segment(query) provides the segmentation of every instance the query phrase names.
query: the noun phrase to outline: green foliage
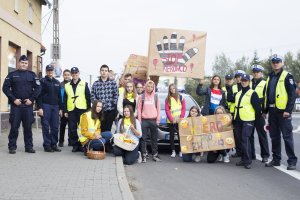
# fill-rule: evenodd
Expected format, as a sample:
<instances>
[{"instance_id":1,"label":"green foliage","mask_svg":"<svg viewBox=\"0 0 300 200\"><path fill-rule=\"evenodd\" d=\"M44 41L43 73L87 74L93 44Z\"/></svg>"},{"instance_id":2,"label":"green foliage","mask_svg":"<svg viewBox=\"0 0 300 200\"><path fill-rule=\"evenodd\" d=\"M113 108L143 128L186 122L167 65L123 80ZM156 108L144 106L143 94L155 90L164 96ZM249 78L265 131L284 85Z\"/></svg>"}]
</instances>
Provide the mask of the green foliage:
<instances>
[{"instance_id":1,"label":"green foliage","mask_svg":"<svg viewBox=\"0 0 300 200\"><path fill-rule=\"evenodd\" d=\"M213 72L214 74L222 76L222 78L227 74L231 72L231 69L233 65L233 63L230 59L226 57L224 53L220 54L222 55L217 55L215 61L213 65Z\"/></svg>"},{"instance_id":2,"label":"green foliage","mask_svg":"<svg viewBox=\"0 0 300 200\"><path fill-rule=\"evenodd\" d=\"M204 104L204 102L205 96L201 96L200 98L200 96L196 94L196 89L199 83L199 81L197 80L188 78L185 85L185 88L188 94L189 94L196 100L199 105L200 106Z\"/></svg>"}]
</instances>

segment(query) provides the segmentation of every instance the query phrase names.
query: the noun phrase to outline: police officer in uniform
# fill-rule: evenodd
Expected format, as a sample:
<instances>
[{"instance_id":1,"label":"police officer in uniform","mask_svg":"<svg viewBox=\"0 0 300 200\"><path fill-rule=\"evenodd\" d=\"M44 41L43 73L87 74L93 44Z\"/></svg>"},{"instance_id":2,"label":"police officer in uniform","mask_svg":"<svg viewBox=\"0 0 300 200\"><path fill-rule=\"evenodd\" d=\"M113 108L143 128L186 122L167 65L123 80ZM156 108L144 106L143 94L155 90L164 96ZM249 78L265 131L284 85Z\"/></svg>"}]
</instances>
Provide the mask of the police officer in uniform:
<instances>
[{"instance_id":1,"label":"police officer in uniform","mask_svg":"<svg viewBox=\"0 0 300 200\"><path fill-rule=\"evenodd\" d=\"M232 113L233 115L235 108L235 95L242 89L241 82L241 77L246 73L242 70L237 70L234 75L236 82L236 84L232 86L232 90L228 90L227 93L227 102L230 102L231 106L230 107L230 113ZM242 153L241 146L241 142L238 138L237 133L234 128L233 133L234 131L234 135L236 146L235 148L236 152L232 157L240 157ZM233 124L235 123L233 119Z\"/></svg>"},{"instance_id":2,"label":"police officer in uniform","mask_svg":"<svg viewBox=\"0 0 300 200\"><path fill-rule=\"evenodd\" d=\"M226 101L226 110L227 108L230 112L232 104L233 106L231 114L232 113L233 115L234 111L234 104L230 103L232 102L227 101L227 96L228 92L231 93L232 93L232 89L234 81L233 80L233 75L231 74L227 74L225 77L225 86L222 87L222 89L225 93Z\"/></svg>"},{"instance_id":3,"label":"police officer in uniform","mask_svg":"<svg viewBox=\"0 0 300 200\"><path fill-rule=\"evenodd\" d=\"M54 78L54 67L51 65L46 65L46 76L40 80L41 84L41 94L40 94L37 102L39 111L39 115L41 116L42 128L44 142L43 145L45 152L59 152L62 150L57 147L58 139L59 118L62 114L62 104L60 86L60 82Z\"/></svg>"},{"instance_id":4,"label":"police officer in uniform","mask_svg":"<svg viewBox=\"0 0 300 200\"><path fill-rule=\"evenodd\" d=\"M273 71L269 75L266 85L266 107L265 113L269 113L268 119L270 126L270 131L269 129L272 145L272 149L273 157L272 161L264 165L267 167L280 166L281 156L281 132L285 145L286 153L288 157L288 165L287 170L296 170L297 158L294 152L293 129L291 121L292 121L292 111L295 103L296 95L296 86L292 75L283 69L282 57L274 53L271 58Z\"/></svg>"},{"instance_id":5,"label":"police officer in uniform","mask_svg":"<svg viewBox=\"0 0 300 200\"><path fill-rule=\"evenodd\" d=\"M26 56L22 55L19 60L18 66L17 70L9 73L6 78L4 82L2 90L9 100L10 106L11 104L9 122L11 123L11 127L10 132L8 137L9 141L8 145L9 153L14 154L16 153L17 145L18 131L21 121L24 129L24 134L25 152L30 153L35 153L35 150L33 149L32 128L32 123L34 122L33 105L34 101L38 98L41 90L39 80L34 72L28 70L28 60Z\"/></svg>"},{"instance_id":6,"label":"police officer in uniform","mask_svg":"<svg viewBox=\"0 0 300 200\"><path fill-rule=\"evenodd\" d=\"M255 129L253 129L253 132L250 138L251 145L252 159L256 159L255 149L254 140L254 130L256 129L258 135L261 152L262 162L264 163L268 162L268 159L270 155L269 149L268 142L267 134L264 128L265 124L265 120L261 114L257 120L256 118L255 125ZM258 95L261 108L263 108L265 96L265 87L266 83L267 82L262 79L263 73L262 73L264 69L262 66L258 65L253 65L252 67L253 77L252 81L250 83L250 88L256 91L257 95Z\"/></svg>"},{"instance_id":7,"label":"police officer in uniform","mask_svg":"<svg viewBox=\"0 0 300 200\"><path fill-rule=\"evenodd\" d=\"M91 108L91 96L89 88L87 83L83 81L79 78L79 70L76 66L71 68L71 73L72 79L70 82L65 84L64 102L65 108L64 106L65 117L68 117L69 126L70 130L70 140L71 144L73 147L72 152L83 151L81 147L81 145L78 140L77 127L80 121L80 115L87 111L86 110Z\"/></svg>"},{"instance_id":8,"label":"police officer in uniform","mask_svg":"<svg viewBox=\"0 0 300 200\"><path fill-rule=\"evenodd\" d=\"M261 107L259 101L258 95L254 90L250 89L250 75L244 74L241 78L241 83L242 89L236 94L235 99L235 106L234 121L235 119L234 128L238 136L238 140L241 141L241 148L242 152L241 159L242 160L235 164L238 166L243 166L247 169L250 169L252 161L251 155L252 155L251 151L250 138L252 134L254 127L255 120L261 115Z\"/></svg>"}]
</instances>

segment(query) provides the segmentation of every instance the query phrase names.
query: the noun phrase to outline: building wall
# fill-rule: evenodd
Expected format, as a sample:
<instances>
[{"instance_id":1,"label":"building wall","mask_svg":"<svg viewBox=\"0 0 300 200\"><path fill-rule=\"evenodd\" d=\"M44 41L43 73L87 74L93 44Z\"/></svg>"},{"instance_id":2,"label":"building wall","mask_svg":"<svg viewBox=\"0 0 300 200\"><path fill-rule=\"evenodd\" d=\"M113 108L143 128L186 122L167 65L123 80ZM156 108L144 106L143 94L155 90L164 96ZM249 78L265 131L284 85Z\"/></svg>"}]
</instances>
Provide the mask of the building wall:
<instances>
[{"instance_id":1,"label":"building wall","mask_svg":"<svg viewBox=\"0 0 300 200\"><path fill-rule=\"evenodd\" d=\"M8 111L7 98L2 91L2 87L4 80L8 73L8 54L9 44L12 43L20 47L20 55L27 55L27 51L30 51L32 54L32 64L31 68L34 72L38 73L38 56L40 55L41 43L41 2L38 0L19 0L19 8L17 13L15 10L15 0L0 0L0 61L1 76L0 82L1 86L0 101L0 112ZM32 6L33 10L32 17L32 22L29 22L29 2L30 2ZM18 60L18 56L16 59Z\"/></svg>"}]
</instances>

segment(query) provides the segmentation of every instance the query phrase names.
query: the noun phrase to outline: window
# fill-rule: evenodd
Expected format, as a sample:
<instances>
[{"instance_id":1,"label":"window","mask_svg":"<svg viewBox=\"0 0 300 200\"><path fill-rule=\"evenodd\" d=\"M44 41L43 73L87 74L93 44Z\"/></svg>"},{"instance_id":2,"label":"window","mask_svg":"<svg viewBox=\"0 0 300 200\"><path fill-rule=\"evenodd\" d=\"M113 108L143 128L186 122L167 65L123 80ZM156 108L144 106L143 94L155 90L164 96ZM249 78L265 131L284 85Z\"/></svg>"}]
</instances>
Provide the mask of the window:
<instances>
[{"instance_id":1,"label":"window","mask_svg":"<svg viewBox=\"0 0 300 200\"><path fill-rule=\"evenodd\" d=\"M28 69L31 70L32 70L32 66L33 68L32 63L33 65L32 58L32 52L28 51L27 51L28 65Z\"/></svg>"},{"instance_id":2,"label":"window","mask_svg":"<svg viewBox=\"0 0 300 200\"><path fill-rule=\"evenodd\" d=\"M31 3L29 3L28 17L29 22L32 24L33 22L33 8Z\"/></svg>"},{"instance_id":3,"label":"window","mask_svg":"<svg viewBox=\"0 0 300 200\"><path fill-rule=\"evenodd\" d=\"M8 51L8 55L7 53L8 59L8 72L14 71L16 69L17 65L17 61L20 56L21 48L13 43L11 42L9 42Z\"/></svg>"},{"instance_id":4,"label":"window","mask_svg":"<svg viewBox=\"0 0 300 200\"><path fill-rule=\"evenodd\" d=\"M14 10L18 15L19 11L19 0L15 0L15 5Z\"/></svg>"}]
</instances>

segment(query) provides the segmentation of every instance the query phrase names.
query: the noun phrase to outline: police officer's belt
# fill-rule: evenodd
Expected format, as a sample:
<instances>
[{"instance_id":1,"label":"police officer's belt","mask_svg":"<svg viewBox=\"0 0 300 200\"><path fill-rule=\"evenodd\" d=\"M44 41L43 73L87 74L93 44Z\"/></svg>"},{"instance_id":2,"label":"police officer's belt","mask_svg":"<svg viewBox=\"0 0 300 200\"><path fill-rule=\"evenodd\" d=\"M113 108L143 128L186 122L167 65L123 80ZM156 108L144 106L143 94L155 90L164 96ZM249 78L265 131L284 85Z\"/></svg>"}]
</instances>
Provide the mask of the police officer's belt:
<instances>
[{"instance_id":1,"label":"police officer's belt","mask_svg":"<svg viewBox=\"0 0 300 200\"><path fill-rule=\"evenodd\" d=\"M275 104L269 104L269 107L275 108Z\"/></svg>"}]
</instances>

